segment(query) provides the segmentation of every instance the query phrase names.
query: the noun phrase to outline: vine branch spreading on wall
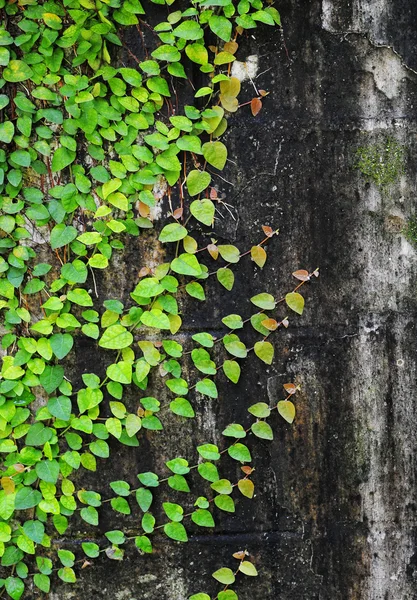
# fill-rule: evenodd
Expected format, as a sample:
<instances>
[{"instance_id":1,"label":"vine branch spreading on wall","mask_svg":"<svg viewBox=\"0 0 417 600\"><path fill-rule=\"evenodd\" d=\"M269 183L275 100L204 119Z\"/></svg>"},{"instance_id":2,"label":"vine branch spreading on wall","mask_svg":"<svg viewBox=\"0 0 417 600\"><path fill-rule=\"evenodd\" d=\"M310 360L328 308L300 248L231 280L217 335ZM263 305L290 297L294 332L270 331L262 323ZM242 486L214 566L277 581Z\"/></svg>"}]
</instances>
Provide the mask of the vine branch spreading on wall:
<instances>
[{"instance_id":1,"label":"vine branch spreading on wall","mask_svg":"<svg viewBox=\"0 0 417 600\"><path fill-rule=\"evenodd\" d=\"M188 522L203 528L214 528L216 511L235 512L235 494L254 497L252 457L246 439L251 436L271 441L274 432L268 421L274 408L290 424L295 416L295 383L285 384L286 396L273 407L261 401L249 407L252 423L232 423L223 430L224 446L204 442L191 453L193 465L184 456L166 460L164 473L139 472L137 487L123 480L109 482L109 497L78 487L77 471L97 471L115 443L136 448L145 430L150 438L164 428L164 415L169 412L181 420L195 417L193 399L196 393L214 402L218 397L216 379L221 372L233 385L239 381L243 361L251 352L269 366L275 354L269 335L290 323L285 311L303 314L304 299L299 289L319 271L295 270L297 285L282 298L263 291L250 299L257 311L245 318L236 313L223 317L221 338L200 330L184 345L178 342L186 296L202 303L206 298L204 281L212 275L225 290L233 291L236 264L249 257L259 270L265 266L268 244L278 232L264 225L261 241L247 250L216 242L215 228L221 206L230 208L218 195L212 178L225 168L229 153L221 139L231 113L249 108L255 118L269 94L253 85L255 96L239 105L240 81L231 74L241 38L260 24L280 27L280 15L272 3L259 0L196 0L184 9L174 9L172 0L152 0L163 7L146 7L149 15L164 14L156 24L149 20L140 0L0 0L1 19L0 38L0 187L0 300L3 358L0 376L0 448L1 456L0 525L1 595L17 600L32 586L48 594L54 574L66 583L76 582L78 569L103 553L110 559L122 560L126 542L133 541L139 553L151 553L153 534L159 532L175 541L186 542ZM122 254L131 237L147 235L155 246L166 245L167 262L141 267L127 303L111 298L98 305L100 273L117 268L113 258ZM82 558L58 545L74 515L90 527L98 527L103 504L111 507L115 520L134 511L141 514L140 526L133 533L117 528L105 532L106 543L82 542ZM75 338L87 337L106 362L105 376L84 372L82 386L75 390L68 375ZM220 567L212 576L223 586L217 600L232 600L238 597L232 588L237 574L258 575L245 550L234 554L237 568ZM219 475L226 456L240 464L240 476L233 481ZM124 39L131 28L142 42L144 58L138 58ZM170 213L154 238L155 213L165 198ZM191 498L190 472L197 473L208 492ZM241 338L244 329L250 327L261 337L249 348ZM194 102L181 105L178 89L190 89ZM126 52L134 66L115 66L122 52ZM190 74L197 69L205 84L197 88ZM154 396L162 387L168 400L162 403ZM192 600L211 600L207 594L196 593ZM163 502L154 492L160 486Z\"/></svg>"}]
</instances>

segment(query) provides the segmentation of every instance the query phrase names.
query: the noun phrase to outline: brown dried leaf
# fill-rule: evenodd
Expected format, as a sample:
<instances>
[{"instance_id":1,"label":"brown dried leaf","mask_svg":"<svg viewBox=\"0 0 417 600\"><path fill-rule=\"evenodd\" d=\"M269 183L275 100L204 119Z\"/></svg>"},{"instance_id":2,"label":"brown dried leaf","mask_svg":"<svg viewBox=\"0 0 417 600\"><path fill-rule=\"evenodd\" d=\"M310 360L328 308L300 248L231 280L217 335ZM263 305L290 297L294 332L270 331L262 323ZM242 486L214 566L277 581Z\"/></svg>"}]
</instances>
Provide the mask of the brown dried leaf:
<instances>
[{"instance_id":1,"label":"brown dried leaf","mask_svg":"<svg viewBox=\"0 0 417 600\"><path fill-rule=\"evenodd\" d=\"M149 206L148 206L141 201L139 201L139 208L138 208L140 216L145 218L149 216L150 212L150 210Z\"/></svg>"},{"instance_id":2,"label":"brown dried leaf","mask_svg":"<svg viewBox=\"0 0 417 600\"><path fill-rule=\"evenodd\" d=\"M287 318L286 318L282 321L282 325L286 328L288 328L289 324L289 322Z\"/></svg>"},{"instance_id":3,"label":"brown dried leaf","mask_svg":"<svg viewBox=\"0 0 417 600\"><path fill-rule=\"evenodd\" d=\"M238 48L238 46L237 42L231 41L225 43L223 50L232 54L235 54Z\"/></svg>"},{"instance_id":4,"label":"brown dried leaf","mask_svg":"<svg viewBox=\"0 0 417 600\"><path fill-rule=\"evenodd\" d=\"M298 270L292 273L292 275L297 279L301 281L308 281L310 280L310 276L307 270Z\"/></svg>"},{"instance_id":5,"label":"brown dried leaf","mask_svg":"<svg viewBox=\"0 0 417 600\"><path fill-rule=\"evenodd\" d=\"M17 463L13 465L14 470L19 473L20 473L24 472L25 468L23 464Z\"/></svg>"},{"instance_id":6,"label":"brown dried leaf","mask_svg":"<svg viewBox=\"0 0 417 600\"><path fill-rule=\"evenodd\" d=\"M182 217L183 213L183 209L184 208L180 207L176 209L175 210L173 213L173 217L176 219L178 219Z\"/></svg>"},{"instance_id":7,"label":"brown dried leaf","mask_svg":"<svg viewBox=\"0 0 417 600\"><path fill-rule=\"evenodd\" d=\"M268 96L270 92L268 92L262 89L263 90L259 89L261 90L258 90L260 95L263 97L267 96L267 94Z\"/></svg>"},{"instance_id":8,"label":"brown dried leaf","mask_svg":"<svg viewBox=\"0 0 417 600\"><path fill-rule=\"evenodd\" d=\"M259 113L262 108L262 101L258 98L253 98L250 103L252 115L255 116Z\"/></svg>"},{"instance_id":9,"label":"brown dried leaf","mask_svg":"<svg viewBox=\"0 0 417 600\"><path fill-rule=\"evenodd\" d=\"M246 551L239 551L233 554L234 559L235 558L239 560L243 560L247 554Z\"/></svg>"},{"instance_id":10,"label":"brown dried leaf","mask_svg":"<svg viewBox=\"0 0 417 600\"><path fill-rule=\"evenodd\" d=\"M83 565L82 563L81 569L87 568L88 567L92 565L92 562L88 561L89 560L84 560Z\"/></svg>"},{"instance_id":11,"label":"brown dried leaf","mask_svg":"<svg viewBox=\"0 0 417 600\"><path fill-rule=\"evenodd\" d=\"M142 267L139 272L138 276L141 278L146 276L150 273L150 269L147 267Z\"/></svg>"},{"instance_id":12,"label":"brown dried leaf","mask_svg":"<svg viewBox=\"0 0 417 600\"><path fill-rule=\"evenodd\" d=\"M210 199L213 200L217 199L218 197L218 193L216 188L212 187L210 189Z\"/></svg>"}]
</instances>

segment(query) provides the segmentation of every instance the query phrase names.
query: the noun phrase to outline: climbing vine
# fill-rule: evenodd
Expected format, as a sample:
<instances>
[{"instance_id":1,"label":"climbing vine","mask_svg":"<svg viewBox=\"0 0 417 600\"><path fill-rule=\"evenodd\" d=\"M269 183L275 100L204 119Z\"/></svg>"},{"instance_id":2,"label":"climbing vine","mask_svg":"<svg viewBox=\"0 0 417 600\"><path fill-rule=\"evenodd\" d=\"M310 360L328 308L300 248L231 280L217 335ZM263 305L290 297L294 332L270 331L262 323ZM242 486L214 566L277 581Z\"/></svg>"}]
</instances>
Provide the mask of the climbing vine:
<instances>
[{"instance_id":1,"label":"climbing vine","mask_svg":"<svg viewBox=\"0 0 417 600\"><path fill-rule=\"evenodd\" d=\"M4 353L0 377L0 450L1 454L0 527L0 559L3 570L0 594L19 600L29 580L42 592L49 593L53 572L64 582L75 583L78 569L103 553L110 559L122 560L126 543L132 541L140 553L150 553L155 532L182 543L188 541L187 522L206 529L215 526L215 510L235 512L235 493L251 498L255 495L248 436L271 440L274 434L269 422L274 408L290 424L295 416L295 383L286 383L284 397L273 406L261 401L249 407L252 423L231 423L223 432L224 444L202 443L187 457L171 457L162 473L137 473L137 486L123 480L109 481L108 498L91 489L78 488L77 470L98 471L116 443L137 448L144 433L164 430L164 415L170 412L180 419L194 418L193 397L198 394L214 401L219 397L216 379L221 372L234 385L239 381L243 361L252 351L264 364L271 364L275 353L269 335L290 324L287 312L303 313L304 299L299 289L319 271L295 270L296 283L281 298L264 291L252 297L253 315L230 314L223 317L224 335L216 338L208 332L196 332L187 343L179 343L185 297L201 302L205 300L204 280L214 276L225 290L233 290L236 264L249 259L262 270L267 258L266 247L278 232L266 224L255 246L241 250L230 244L219 244L215 231L222 201L212 180L226 165L228 150L220 139L227 127L227 116L239 109L240 81L231 73L241 36L260 25L281 26L277 8L260 0L197 0L175 11L170 0L155 0L150 14L165 14L157 24L149 22L140 0L0 1L1 17L0 40L1 89L0 160L0 307L3 325L2 348ZM98 303L100 274L113 268L115 256L121 256L130 238L141 235L166 248L167 262L141 266L127 303L115 298ZM67 531L71 517L78 516L86 525L97 527L104 503L113 510L116 528L105 532L106 545L83 541L81 558L60 546L56 539ZM74 351L74 338L85 336L105 355L106 374L83 373L81 387L73 387L66 361ZM240 551L236 570L221 566L212 576L224 586L217 600L232 600L238 596L231 588L237 574L257 576L256 566ZM143 42L145 28L152 40L143 44L143 57L137 57L123 38L130 27ZM133 534L117 527L118 517L139 512L141 524ZM241 465L241 477L232 481L221 475L226 455ZM189 473L196 472L206 487L206 494L191 498ZM268 93L252 84L256 95L246 103L255 117ZM242 339L243 329L252 328L260 337L250 348ZM156 216L165 201L170 222L159 228ZM120 52L128 56L131 66L113 67ZM198 68L205 83L196 89L191 73ZM196 593L192 600L209 600L208 594ZM156 398L162 384L167 402ZM181 90L189 98L195 101L181 104ZM188 498L175 503L179 492ZM164 500L154 494L160 486Z\"/></svg>"}]
</instances>

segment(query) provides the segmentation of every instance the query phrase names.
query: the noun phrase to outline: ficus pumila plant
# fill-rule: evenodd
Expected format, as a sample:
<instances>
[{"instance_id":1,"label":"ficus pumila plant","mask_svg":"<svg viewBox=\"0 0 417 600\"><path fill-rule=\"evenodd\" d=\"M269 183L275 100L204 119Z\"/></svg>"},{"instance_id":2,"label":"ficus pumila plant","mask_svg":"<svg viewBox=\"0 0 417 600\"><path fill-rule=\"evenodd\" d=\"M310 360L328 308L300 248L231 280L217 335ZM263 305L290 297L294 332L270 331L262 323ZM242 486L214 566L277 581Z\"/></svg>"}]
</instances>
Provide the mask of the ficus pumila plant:
<instances>
[{"instance_id":1,"label":"ficus pumila plant","mask_svg":"<svg viewBox=\"0 0 417 600\"><path fill-rule=\"evenodd\" d=\"M188 541L187 523L214 528L216 510L234 512L236 493L251 498L254 493L248 436L271 440L274 434L268 421L274 408L289 424L294 420L296 384L285 384L286 396L274 406L259 401L248 408L252 423L231 423L223 432L224 446L204 442L186 457L171 457L164 473L144 472L137 474L137 486L123 480L109 481L108 498L91 489L78 488L78 470L98 471L115 444L138 447L143 433L164 430L164 415L169 411L181 419L194 418L193 398L197 393L215 401L218 397L216 378L220 372L232 383L238 383L244 358L252 351L264 364L271 364L275 352L268 336L290 322L286 311L302 314L305 300L298 290L319 271L295 270L296 286L281 298L263 291L250 299L256 310L252 315L231 314L223 317L224 335L217 338L207 332L196 332L185 345L178 342L185 296L202 303L205 299L204 280L213 275L226 290L233 290L236 265L247 255L261 269L267 258L265 247L278 231L264 225L262 239L249 250L218 243L215 229L223 202L212 182L227 163L227 147L219 140L227 127L229 115L239 109L240 80L230 74L241 36L261 24L280 26L280 15L272 3L259 0L196 0L176 10L171 0L152 0L166 8L145 7L139 0L0 0L0 111L0 302L3 356L0 377L0 559L2 570L0 595L19 600L29 580L40 592L49 593L53 574L69 584L76 581L78 570L104 552L112 560L122 560L126 543L132 541L140 553L150 553L155 532L182 543ZM141 266L127 302L112 298L100 303L97 284L104 270L114 270L114 255L122 255L131 238L143 234L156 246L166 245L166 262ZM64 534L73 515L97 528L104 503L114 512L115 528L105 532L106 545L84 541L82 557L58 546L56 538ZM87 336L107 363L105 375L83 373L81 387L74 387L69 376L75 336ZM237 553L238 570L222 567L212 575L225 587L216 598L230 600L239 597L231 588L237 573L253 576L258 573L244 553ZM128 27L143 41L143 28L151 33L139 59L123 40ZM241 465L241 476L235 481L221 476L223 456L229 456ZM140 515L140 525L134 533L118 527L119 516L134 512ZM206 487L206 495L191 496L189 472L196 472ZM248 103L255 117L267 93L253 85L257 94ZM241 338L244 327L253 328L261 337L251 348ZM207 81L196 89L189 72L193 64ZM181 105L181 90L191 91L195 102ZM169 211L161 227L156 217L162 204ZM164 13L164 21L148 22L145 9L152 15ZM130 66L115 67L121 53L128 57ZM169 500L171 492L186 498L182 503ZM159 507L154 493L159 486L163 490ZM166 401L155 397L162 384ZM205 600L210 596L197 592L192 599Z\"/></svg>"}]
</instances>

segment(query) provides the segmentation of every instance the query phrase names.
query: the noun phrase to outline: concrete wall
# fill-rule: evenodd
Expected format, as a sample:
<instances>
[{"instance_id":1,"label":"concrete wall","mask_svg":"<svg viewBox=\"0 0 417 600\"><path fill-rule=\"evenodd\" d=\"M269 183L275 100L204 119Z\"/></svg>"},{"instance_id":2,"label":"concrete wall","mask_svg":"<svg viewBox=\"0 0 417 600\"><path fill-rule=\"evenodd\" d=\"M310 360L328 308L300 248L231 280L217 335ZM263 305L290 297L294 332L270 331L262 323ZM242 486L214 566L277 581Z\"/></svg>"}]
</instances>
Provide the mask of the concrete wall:
<instances>
[{"instance_id":1,"label":"concrete wall","mask_svg":"<svg viewBox=\"0 0 417 600\"><path fill-rule=\"evenodd\" d=\"M241 59L258 56L257 86L271 92L256 119L245 108L230 117L226 140L232 160L224 174L233 187L220 180L215 182L236 210L236 222L225 212L217 232L244 249L259 241L262 223L281 228L280 236L271 243L267 267L255 276L248 260L238 272L237 300L209 281L209 308L199 312L191 304L187 328L191 335L197 327L214 331L221 317L231 312L250 313L250 303L240 299L266 290L273 294L288 291L293 269L321 267L321 279L308 289L305 315L276 337L276 359L267 372L253 359L238 386L221 382L222 401L198 400L201 411L193 426L167 423L167 434L143 440L139 449L114 447L113 457L101 465L109 481L123 477L134 482L137 471L161 468L165 459L183 454L192 457L192 446L204 440L219 440L224 425L245 419L246 407L255 400L280 400L282 383L295 378L302 383L296 423L292 427L275 418L275 442L251 444L255 455L257 496L252 500L241 499L235 515L220 515L215 532L196 531L188 544L180 545L162 538L155 540L156 553L142 558L131 548L122 564L103 559L83 571L74 587L57 582L51 598L85 600L94 596L122 600L182 600L202 589L214 592L217 588L209 573L231 561L231 552L247 547L262 576L241 583L239 599L257 600L415 600L417 593L416 515L416 300L417 274L415 250L399 231L415 209L417 70L417 4L409 0L282 0L278 6L283 18L283 35L267 26L246 37L239 50ZM357 150L385 142L389 137L404 148L404 170L382 191L356 168ZM144 263L150 250L147 236L131 241L114 278L97 282L102 299L122 293L126 298L135 281L138 263ZM78 345L79 375L97 362L93 348L82 341ZM59 544L75 550L90 533L81 522ZM103 475L83 474L80 484L109 495ZM99 534L118 525L105 512ZM252 98L251 82L243 84L242 101ZM136 516L124 522L134 529Z\"/></svg>"}]
</instances>

